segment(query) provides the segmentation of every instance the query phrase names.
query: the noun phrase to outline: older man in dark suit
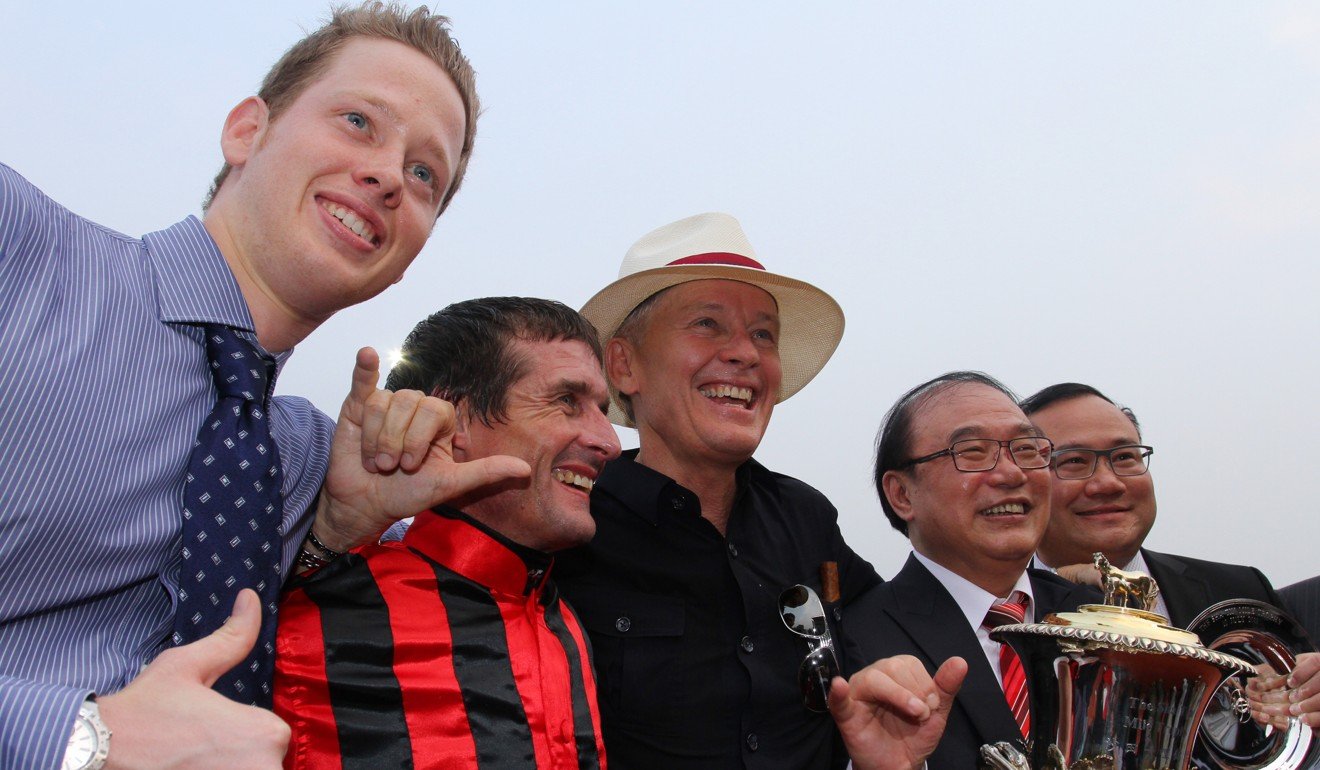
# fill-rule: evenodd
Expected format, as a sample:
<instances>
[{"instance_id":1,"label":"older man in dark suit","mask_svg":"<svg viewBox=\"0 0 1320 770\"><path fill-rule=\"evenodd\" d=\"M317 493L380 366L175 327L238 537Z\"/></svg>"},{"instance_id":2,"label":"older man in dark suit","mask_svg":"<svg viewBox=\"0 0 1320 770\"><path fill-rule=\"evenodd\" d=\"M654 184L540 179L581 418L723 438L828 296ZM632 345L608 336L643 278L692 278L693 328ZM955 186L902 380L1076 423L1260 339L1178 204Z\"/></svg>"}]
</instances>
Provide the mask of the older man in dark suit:
<instances>
[{"instance_id":1,"label":"older man in dark suit","mask_svg":"<svg viewBox=\"0 0 1320 770\"><path fill-rule=\"evenodd\" d=\"M883 656L913 655L932 671L952 657L966 659L969 672L950 712L943 737L929 760L929 767L963 770L977 766L980 745L1005 741L1021 746L1030 721L1021 665L1011 650L988 637L990 628L1003 622L1040 619L1050 612L1073 610L1081 603L1100 601L1098 593L1043 571L1026 569L1049 519L1049 443L1018 408L1015 396L999 382L978 372L953 372L918 386L902 397L889 412L880 433L875 472L877 490L890 524L910 538L914 552L897 576L860 597L849 615L848 660L854 667Z\"/></svg>"}]
</instances>

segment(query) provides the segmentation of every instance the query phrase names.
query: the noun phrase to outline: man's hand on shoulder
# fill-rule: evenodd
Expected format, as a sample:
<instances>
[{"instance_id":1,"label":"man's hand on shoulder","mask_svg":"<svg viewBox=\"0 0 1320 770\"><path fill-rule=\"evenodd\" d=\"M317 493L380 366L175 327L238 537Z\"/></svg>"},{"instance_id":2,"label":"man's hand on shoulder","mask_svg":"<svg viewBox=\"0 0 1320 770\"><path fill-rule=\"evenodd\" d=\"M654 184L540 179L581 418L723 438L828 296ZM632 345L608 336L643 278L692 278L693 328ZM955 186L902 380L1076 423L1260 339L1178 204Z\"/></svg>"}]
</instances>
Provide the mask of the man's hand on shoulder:
<instances>
[{"instance_id":1,"label":"man's hand on shoulder","mask_svg":"<svg viewBox=\"0 0 1320 770\"><path fill-rule=\"evenodd\" d=\"M244 659L256 640L260 625L260 600L249 588L239 593L230 619L216 632L191 644L164 651L120 692L97 698L101 718L113 734L106 768L142 768L150 770L172 768L280 768L291 736L288 726L270 711L233 702L210 689L216 678Z\"/></svg>"},{"instance_id":2,"label":"man's hand on shoulder","mask_svg":"<svg viewBox=\"0 0 1320 770\"><path fill-rule=\"evenodd\" d=\"M946 660L932 679L919 660L912 656L900 655L879 660L854 674L846 683L840 676L832 683L829 700L830 708L856 770L915 770L921 767L940 741L954 699L968 670L967 662L957 657Z\"/></svg>"},{"instance_id":3,"label":"man's hand on shoulder","mask_svg":"<svg viewBox=\"0 0 1320 770\"><path fill-rule=\"evenodd\" d=\"M327 475L314 523L316 538L338 552L374 540L392 523L466 494L475 489L509 479L529 477L531 469L523 459L507 456L494 456L463 463L454 461L452 443L457 424L454 408L448 401L409 390L393 392L378 389L379 357L372 348L362 348L357 355L352 386L339 415Z\"/></svg>"},{"instance_id":4,"label":"man's hand on shoulder","mask_svg":"<svg viewBox=\"0 0 1320 770\"><path fill-rule=\"evenodd\" d=\"M1055 573L1065 579L1078 584L1093 586L1097 588L1103 588L1100 572L1093 565L1089 564L1080 564L1066 565L1058 568Z\"/></svg>"}]
</instances>

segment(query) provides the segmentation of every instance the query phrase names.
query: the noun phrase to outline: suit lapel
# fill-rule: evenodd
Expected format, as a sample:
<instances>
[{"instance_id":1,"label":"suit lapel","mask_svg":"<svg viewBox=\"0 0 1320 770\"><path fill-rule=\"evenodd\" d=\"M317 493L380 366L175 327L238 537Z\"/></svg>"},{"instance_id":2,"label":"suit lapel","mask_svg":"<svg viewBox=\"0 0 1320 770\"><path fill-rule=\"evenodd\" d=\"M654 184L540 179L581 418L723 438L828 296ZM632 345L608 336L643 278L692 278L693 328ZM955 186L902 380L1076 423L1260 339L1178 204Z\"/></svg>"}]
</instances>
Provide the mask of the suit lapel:
<instances>
[{"instance_id":1,"label":"suit lapel","mask_svg":"<svg viewBox=\"0 0 1320 770\"><path fill-rule=\"evenodd\" d=\"M964 615L946 589L914 556L910 556L906 565L887 585L894 600L892 608L887 609L895 623L905 630L935 668L951 657L960 656L969 663L969 672L955 700L977 733L980 743L1020 739L1021 735L1006 702L1004 694L974 633L968 626Z\"/></svg>"},{"instance_id":2,"label":"suit lapel","mask_svg":"<svg viewBox=\"0 0 1320 770\"><path fill-rule=\"evenodd\" d=\"M1042 570L1031 569L1028 574L1031 581L1034 602L1033 613L1036 622L1042 621L1048 613L1073 611L1082 604L1099 604L1102 598L1097 592L1089 587L1072 583Z\"/></svg>"},{"instance_id":3,"label":"suit lapel","mask_svg":"<svg viewBox=\"0 0 1320 770\"><path fill-rule=\"evenodd\" d=\"M1211 597L1209 587L1202 579L1188 572L1185 565L1178 560L1170 556L1142 549L1142 555L1159 588L1169 612L1172 624L1182 629L1203 609L1211 604Z\"/></svg>"}]
</instances>

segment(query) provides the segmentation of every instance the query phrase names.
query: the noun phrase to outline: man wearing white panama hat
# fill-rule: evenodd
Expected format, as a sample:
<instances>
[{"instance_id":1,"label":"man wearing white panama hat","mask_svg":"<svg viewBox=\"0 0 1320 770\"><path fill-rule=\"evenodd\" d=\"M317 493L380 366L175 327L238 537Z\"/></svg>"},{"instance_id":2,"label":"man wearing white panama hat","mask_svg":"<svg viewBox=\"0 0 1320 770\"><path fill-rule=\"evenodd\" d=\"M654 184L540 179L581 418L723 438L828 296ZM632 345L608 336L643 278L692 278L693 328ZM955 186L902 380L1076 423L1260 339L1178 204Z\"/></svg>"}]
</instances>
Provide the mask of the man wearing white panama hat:
<instances>
[{"instance_id":1,"label":"man wearing white panama hat","mask_svg":"<svg viewBox=\"0 0 1320 770\"><path fill-rule=\"evenodd\" d=\"M614 423L638 429L641 448L606 466L591 496L598 534L589 545L561 557L557 573L561 589L579 613L592 639L607 752L612 767L829 767L844 766L850 749L858 767L918 766L941 733L949 702L961 679L955 667L932 678L902 661L883 661L847 686L839 679L832 645L840 644L849 600L881 581L874 569L843 542L834 508L821 493L795 479L769 471L752 459L776 404L797 392L819 372L841 341L844 314L832 298L812 285L764 270L735 218L713 212L680 220L647 234L627 252L618 279L589 299L581 311L600 331L613 398L610 415ZM885 731L886 715L906 723L907 743ZM790 609L811 616L797 631Z\"/></svg>"}]
</instances>

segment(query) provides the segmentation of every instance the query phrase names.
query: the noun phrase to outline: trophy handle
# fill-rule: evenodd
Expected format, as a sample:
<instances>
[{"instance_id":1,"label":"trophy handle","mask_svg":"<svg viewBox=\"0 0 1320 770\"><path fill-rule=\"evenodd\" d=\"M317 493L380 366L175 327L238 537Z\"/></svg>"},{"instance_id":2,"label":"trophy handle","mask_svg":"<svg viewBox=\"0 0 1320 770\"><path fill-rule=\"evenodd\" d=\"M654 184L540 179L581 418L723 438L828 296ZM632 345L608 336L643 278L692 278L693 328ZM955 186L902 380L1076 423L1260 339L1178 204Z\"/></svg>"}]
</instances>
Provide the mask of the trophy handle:
<instances>
[{"instance_id":1,"label":"trophy handle","mask_svg":"<svg viewBox=\"0 0 1320 770\"><path fill-rule=\"evenodd\" d=\"M997 742L997 743L981 745L980 752L982 760L981 766L983 770L1031 770L1027 757L1008 742Z\"/></svg>"},{"instance_id":2,"label":"trophy handle","mask_svg":"<svg viewBox=\"0 0 1320 770\"><path fill-rule=\"evenodd\" d=\"M1289 719L1289 727L1281 730L1259 726L1252 719L1240 676L1228 677L1214 696L1202 722L1195 748L1195 760L1198 767L1228 770L1296 770L1320 766L1320 742L1311 728L1299 719ZM1253 664L1281 673L1291 671L1299 654L1317 650L1294 618L1282 609L1255 600L1237 599L1220 602L1206 609L1189 624L1188 629L1199 636L1208 648L1235 655Z\"/></svg>"}]
</instances>

